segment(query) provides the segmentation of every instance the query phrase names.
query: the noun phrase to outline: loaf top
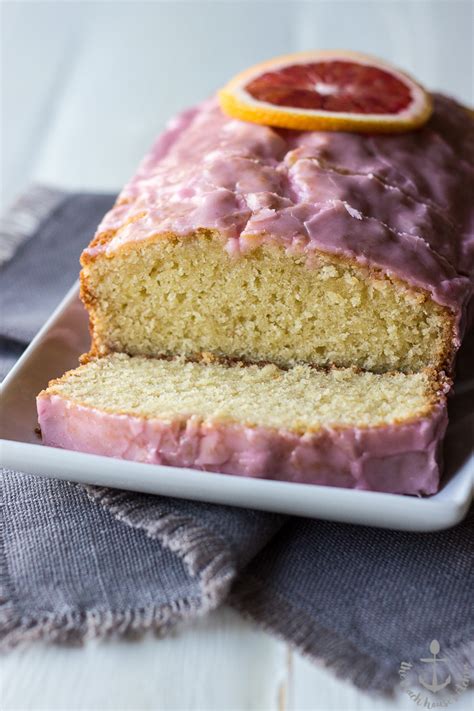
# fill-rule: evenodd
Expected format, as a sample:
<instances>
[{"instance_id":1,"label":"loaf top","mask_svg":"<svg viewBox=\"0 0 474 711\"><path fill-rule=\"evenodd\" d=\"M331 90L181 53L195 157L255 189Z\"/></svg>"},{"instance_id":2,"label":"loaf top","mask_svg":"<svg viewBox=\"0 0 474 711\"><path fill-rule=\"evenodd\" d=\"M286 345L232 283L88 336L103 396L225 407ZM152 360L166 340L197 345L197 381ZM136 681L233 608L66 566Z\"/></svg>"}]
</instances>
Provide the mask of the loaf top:
<instances>
[{"instance_id":1,"label":"loaf top","mask_svg":"<svg viewBox=\"0 0 474 711\"><path fill-rule=\"evenodd\" d=\"M399 135L366 135L338 132L302 132L272 128L231 119L223 114L214 98L174 118L143 160L137 172L121 192L115 206L106 214L93 240L83 255L83 264L103 254L112 256L115 252L143 240L171 234L182 237L201 229L216 231L231 255L245 253L266 241L277 242L292 251L322 251L340 255L374 267L430 292L433 299L460 314L471 295L474 268L474 120L471 112L450 98L435 94L433 118L421 129Z\"/></svg>"}]
</instances>

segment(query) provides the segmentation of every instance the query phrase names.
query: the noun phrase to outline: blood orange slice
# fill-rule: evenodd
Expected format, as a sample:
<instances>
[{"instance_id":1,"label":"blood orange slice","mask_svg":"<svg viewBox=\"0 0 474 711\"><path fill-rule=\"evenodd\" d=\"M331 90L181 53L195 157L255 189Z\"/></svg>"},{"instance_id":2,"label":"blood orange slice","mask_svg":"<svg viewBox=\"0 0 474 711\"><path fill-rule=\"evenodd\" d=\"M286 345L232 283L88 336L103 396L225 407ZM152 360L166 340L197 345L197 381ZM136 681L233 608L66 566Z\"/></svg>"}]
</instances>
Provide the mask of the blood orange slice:
<instances>
[{"instance_id":1,"label":"blood orange slice","mask_svg":"<svg viewBox=\"0 0 474 711\"><path fill-rule=\"evenodd\" d=\"M421 86L406 74L379 59L358 53L345 51L312 51L285 56L256 65L233 78L218 94L222 110L232 117L256 123L302 130L328 130L362 132L403 132L419 127L427 121L432 111L431 97Z\"/></svg>"}]
</instances>

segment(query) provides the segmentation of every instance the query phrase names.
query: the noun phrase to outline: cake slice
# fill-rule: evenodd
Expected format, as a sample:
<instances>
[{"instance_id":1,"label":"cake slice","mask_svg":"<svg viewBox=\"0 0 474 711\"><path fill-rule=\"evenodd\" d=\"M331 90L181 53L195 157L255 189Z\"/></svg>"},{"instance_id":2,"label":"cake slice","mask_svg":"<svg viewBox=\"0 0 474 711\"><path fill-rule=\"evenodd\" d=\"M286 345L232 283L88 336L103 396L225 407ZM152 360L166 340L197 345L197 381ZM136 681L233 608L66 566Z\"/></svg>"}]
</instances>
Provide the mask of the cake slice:
<instances>
[{"instance_id":1,"label":"cake slice","mask_svg":"<svg viewBox=\"0 0 474 711\"><path fill-rule=\"evenodd\" d=\"M96 235L82 256L82 298L90 314L93 356L119 351L133 355L198 357L202 353L250 362L272 362L285 367L298 363L357 367L376 372L396 370L414 372L426 367L449 370L464 331L474 268L474 120L464 108L446 97L434 96L434 115L422 129L395 136L291 131L226 118L214 98L178 117L158 140L99 227Z\"/></svg>"},{"instance_id":2,"label":"cake slice","mask_svg":"<svg viewBox=\"0 0 474 711\"><path fill-rule=\"evenodd\" d=\"M408 494L431 494L437 490L440 473L440 445L447 423L445 395L449 383L428 370L413 374L395 373L377 374L348 369L319 370L304 364L284 370L274 365L246 366L207 362L185 362L180 359L153 359L114 354L90 361L51 383L37 398L39 421L45 445L145 462L255 477Z\"/></svg>"}]
</instances>

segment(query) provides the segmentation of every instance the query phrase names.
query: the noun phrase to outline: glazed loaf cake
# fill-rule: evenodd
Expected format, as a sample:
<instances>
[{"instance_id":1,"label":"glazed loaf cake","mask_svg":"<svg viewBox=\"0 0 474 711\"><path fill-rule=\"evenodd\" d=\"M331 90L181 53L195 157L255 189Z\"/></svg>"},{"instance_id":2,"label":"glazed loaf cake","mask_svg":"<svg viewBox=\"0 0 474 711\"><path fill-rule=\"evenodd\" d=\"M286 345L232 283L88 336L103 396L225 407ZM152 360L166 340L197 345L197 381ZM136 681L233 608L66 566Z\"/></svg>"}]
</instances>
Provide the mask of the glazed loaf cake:
<instances>
[{"instance_id":1,"label":"glazed loaf cake","mask_svg":"<svg viewBox=\"0 0 474 711\"><path fill-rule=\"evenodd\" d=\"M37 398L39 418L44 444L138 461L249 476L408 494L430 494L436 491L439 480L439 447L447 424L445 394L449 383L428 370L415 374L392 373L376 374L347 369L318 370L303 364L283 371L274 365L244 366L137 357L115 354L93 360L53 382Z\"/></svg>"},{"instance_id":2,"label":"glazed loaf cake","mask_svg":"<svg viewBox=\"0 0 474 711\"><path fill-rule=\"evenodd\" d=\"M133 355L198 357L203 352L248 362L272 362L284 367L297 363L359 367L376 372L395 370L414 372L426 367L449 370L465 326L467 306L471 298L474 261L474 120L464 108L446 97L434 96L434 115L422 129L399 135L374 135L292 131L241 122L224 116L214 98L178 117L158 140L99 227L96 236L82 255L81 294L90 315L93 356L118 351Z\"/></svg>"}]
</instances>

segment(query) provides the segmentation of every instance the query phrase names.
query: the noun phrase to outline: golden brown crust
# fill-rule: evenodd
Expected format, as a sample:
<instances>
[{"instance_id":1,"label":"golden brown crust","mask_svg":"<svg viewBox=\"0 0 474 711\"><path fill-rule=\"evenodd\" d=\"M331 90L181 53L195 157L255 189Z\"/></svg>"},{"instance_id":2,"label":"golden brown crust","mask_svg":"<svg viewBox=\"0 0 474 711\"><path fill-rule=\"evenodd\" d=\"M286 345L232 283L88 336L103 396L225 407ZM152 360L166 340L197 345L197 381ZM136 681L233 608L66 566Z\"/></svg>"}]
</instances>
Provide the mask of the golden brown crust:
<instances>
[{"instance_id":1,"label":"golden brown crust","mask_svg":"<svg viewBox=\"0 0 474 711\"><path fill-rule=\"evenodd\" d=\"M102 247L109 243L116 234L117 230L109 230L99 233L97 233L92 240L89 245L89 249L93 249L98 247ZM88 259L90 255L89 255L87 251L82 254L84 258ZM82 256L81 259L82 262Z\"/></svg>"},{"instance_id":2,"label":"golden brown crust","mask_svg":"<svg viewBox=\"0 0 474 711\"><path fill-rule=\"evenodd\" d=\"M95 327L96 320L98 320L97 307L97 300L90 285L90 281L86 270L82 269L79 276L80 288L80 297L89 315L89 331L91 338L91 347L89 353L91 358L106 354L111 351L106 348L104 344L99 344ZM85 362L85 354L81 358L81 362Z\"/></svg>"},{"instance_id":3,"label":"golden brown crust","mask_svg":"<svg viewBox=\"0 0 474 711\"><path fill-rule=\"evenodd\" d=\"M105 247L116 235L119 231L128 225L136 222L147 214L144 210L131 216L126 220L116 229L112 229L101 232L97 232L87 248L81 257L81 261L83 255L86 259L89 255L87 250L91 249L93 250L101 247ZM121 205L127 203L127 200L116 201L115 206Z\"/></svg>"}]
</instances>

